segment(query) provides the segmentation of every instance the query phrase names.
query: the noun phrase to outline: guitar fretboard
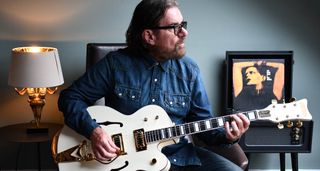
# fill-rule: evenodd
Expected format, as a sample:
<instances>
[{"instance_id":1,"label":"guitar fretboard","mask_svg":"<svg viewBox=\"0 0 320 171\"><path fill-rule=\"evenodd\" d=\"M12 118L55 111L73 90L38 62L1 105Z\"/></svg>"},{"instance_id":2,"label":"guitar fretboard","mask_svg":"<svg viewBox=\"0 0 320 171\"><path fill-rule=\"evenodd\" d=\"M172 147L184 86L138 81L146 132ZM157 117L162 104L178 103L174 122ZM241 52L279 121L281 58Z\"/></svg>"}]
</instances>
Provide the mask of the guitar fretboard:
<instances>
[{"instance_id":1,"label":"guitar fretboard","mask_svg":"<svg viewBox=\"0 0 320 171\"><path fill-rule=\"evenodd\" d=\"M219 128L224 126L225 122L229 122L232 118L229 116L221 116L223 117L212 118L188 123L177 125L170 127L159 129L148 131L145 132L145 138L148 144L149 143L155 142L163 140L179 138L180 137L197 133L208 131ZM244 115L247 116L250 121L255 120L258 118L258 111L252 111L248 112L243 112Z\"/></svg>"}]
</instances>

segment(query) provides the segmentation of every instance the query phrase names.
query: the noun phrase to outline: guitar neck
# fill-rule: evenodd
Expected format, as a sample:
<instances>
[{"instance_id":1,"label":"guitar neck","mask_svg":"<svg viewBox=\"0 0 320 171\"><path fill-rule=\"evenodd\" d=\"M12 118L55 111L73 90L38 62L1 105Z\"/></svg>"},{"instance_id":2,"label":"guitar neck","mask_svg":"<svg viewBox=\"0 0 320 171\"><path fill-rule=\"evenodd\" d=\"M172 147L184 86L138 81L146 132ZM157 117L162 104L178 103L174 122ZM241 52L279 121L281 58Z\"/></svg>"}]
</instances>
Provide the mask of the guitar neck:
<instances>
[{"instance_id":1,"label":"guitar neck","mask_svg":"<svg viewBox=\"0 0 320 171\"><path fill-rule=\"evenodd\" d=\"M145 138L148 144L149 143L156 142L169 139L175 139L180 137L207 131L213 130L224 126L225 122L227 122L231 120L231 118L228 114L227 116L225 116L213 118L202 120L191 122L170 127L164 128L148 131L145 132ZM264 115L266 116L270 115L268 110L264 111L255 110L253 111L245 112L241 112L251 121L253 121Z\"/></svg>"}]
</instances>

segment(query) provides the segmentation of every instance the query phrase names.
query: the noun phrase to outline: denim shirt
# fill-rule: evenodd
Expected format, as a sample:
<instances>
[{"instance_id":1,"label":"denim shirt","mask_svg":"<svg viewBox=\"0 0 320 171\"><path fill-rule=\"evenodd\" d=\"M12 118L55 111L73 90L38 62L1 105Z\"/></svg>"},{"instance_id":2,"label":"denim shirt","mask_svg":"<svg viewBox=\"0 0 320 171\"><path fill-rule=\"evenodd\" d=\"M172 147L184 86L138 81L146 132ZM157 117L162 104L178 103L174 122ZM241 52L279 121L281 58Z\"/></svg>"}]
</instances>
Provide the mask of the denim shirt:
<instances>
[{"instance_id":1,"label":"denim shirt","mask_svg":"<svg viewBox=\"0 0 320 171\"><path fill-rule=\"evenodd\" d=\"M61 92L58 103L60 109L64 114L66 126L67 125L86 137L89 138L93 129L99 126L96 122L92 120L86 108L94 103L98 99L106 96L106 105L124 114L128 115L149 104L159 105L164 109L175 124L179 124L192 121L210 118L212 117L210 104L202 81L200 75L198 67L192 59L186 56L181 59L172 59L160 63L156 62L152 56L144 55L139 56L131 55L127 49L121 49L117 51L109 53L106 57L102 59L69 87ZM182 166L187 165L200 165L200 161L197 156L193 147L186 139L182 138L179 143L165 147L161 150L168 158L171 163ZM224 129L216 129L216 130L198 134L200 139L204 140L207 143L227 143L224 133Z\"/></svg>"}]
</instances>

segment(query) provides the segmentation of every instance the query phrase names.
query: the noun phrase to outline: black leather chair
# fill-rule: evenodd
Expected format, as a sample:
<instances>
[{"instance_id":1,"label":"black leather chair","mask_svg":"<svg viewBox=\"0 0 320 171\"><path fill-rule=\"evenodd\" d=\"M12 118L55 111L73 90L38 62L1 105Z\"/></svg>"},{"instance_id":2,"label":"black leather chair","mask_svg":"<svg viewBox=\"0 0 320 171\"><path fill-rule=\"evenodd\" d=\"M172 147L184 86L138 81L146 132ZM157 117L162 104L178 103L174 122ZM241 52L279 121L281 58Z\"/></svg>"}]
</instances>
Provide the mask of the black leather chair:
<instances>
[{"instance_id":1,"label":"black leather chair","mask_svg":"<svg viewBox=\"0 0 320 171\"><path fill-rule=\"evenodd\" d=\"M90 68L93 65L102 58L106 56L106 54L112 51L116 50L120 48L126 47L126 44L122 43L89 43L88 45L87 43L86 64L86 69ZM233 146L229 148L225 148L216 146L205 147L221 155L230 160L245 170L247 168L248 164L248 160L244 152L240 146L239 144L234 144ZM201 142L194 138L192 138L193 143L198 144L196 145L206 146ZM97 103L104 105L104 99L97 101Z\"/></svg>"}]
</instances>

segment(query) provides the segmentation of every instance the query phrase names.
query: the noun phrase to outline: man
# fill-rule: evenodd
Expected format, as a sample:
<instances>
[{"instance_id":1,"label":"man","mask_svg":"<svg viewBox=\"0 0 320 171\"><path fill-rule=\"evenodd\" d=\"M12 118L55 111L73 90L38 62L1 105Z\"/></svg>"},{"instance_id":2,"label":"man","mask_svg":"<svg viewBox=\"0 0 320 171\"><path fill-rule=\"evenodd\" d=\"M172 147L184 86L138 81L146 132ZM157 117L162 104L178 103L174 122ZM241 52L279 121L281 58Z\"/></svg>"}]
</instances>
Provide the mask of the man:
<instances>
[{"instance_id":1,"label":"man","mask_svg":"<svg viewBox=\"0 0 320 171\"><path fill-rule=\"evenodd\" d=\"M186 52L184 41L188 34L186 29L187 23L183 18L175 0L142 0L137 6L126 34L127 43L128 47L109 54L68 88L61 92L59 100L59 108L64 114L66 124L91 140L93 152L96 158L100 160L106 160L116 157L119 149L104 130L94 121L90 117L86 108L102 97L106 97L106 105L111 107L126 115L132 114L140 108L149 104L156 104L165 109L172 121L178 124L212 117L210 104L201 79L198 66L188 57L184 56ZM171 162L171 171L183 169L188 170L240 170L240 168L214 153L188 143L187 138L181 138L179 143L165 147L162 151ZM248 129L249 121L243 114L232 116L233 120L231 123L227 122L224 129L202 133L197 136L207 143L227 145L233 144Z\"/></svg>"}]
</instances>

